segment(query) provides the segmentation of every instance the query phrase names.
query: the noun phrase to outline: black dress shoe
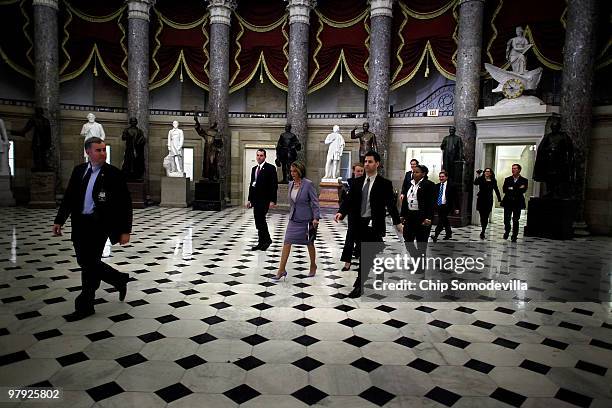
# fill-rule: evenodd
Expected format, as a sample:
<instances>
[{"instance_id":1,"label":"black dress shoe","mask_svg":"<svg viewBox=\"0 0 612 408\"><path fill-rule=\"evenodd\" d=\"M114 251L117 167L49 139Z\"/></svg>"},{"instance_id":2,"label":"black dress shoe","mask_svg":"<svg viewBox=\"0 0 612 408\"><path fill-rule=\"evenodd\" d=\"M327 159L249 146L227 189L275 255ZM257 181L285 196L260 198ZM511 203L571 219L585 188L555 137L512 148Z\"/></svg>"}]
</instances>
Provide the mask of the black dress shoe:
<instances>
[{"instance_id":1,"label":"black dress shoe","mask_svg":"<svg viewBox=\"0 0 612 408\"><path fill-rule=\"evenodd\" d=\"M127 284L129 281L129 275L126 274L126 278L125 279L117 288L117 289L119 293L119 299L120 301L124 301L126 296L127 290Z\"/></svg>"},{"instance_id":2,"label":"black dress shoe","mask_svg":"<svg viewBox=\"0 0 612 408\"><path fill-rule=\"evenodd\" d=\"M256 251L261 249L261 246L262 245L258 244L252 247L251 248L252 251Z\"/></svg>"},{"instance_id":3,"label":"black dress shoe","mask_svg":"<svg viewBox=\"0 0 612 408\"><path fill-rule=\"evenodd\" d=\"M361 295L361 289L359 288L354 288L347 296L350 298L359 298Z\"/></svg>"},{"instance_id":4,"label":"black dress shoe","mask_svg":"<svg viewBox=\"0 0 612 408\"><path fill-rule=\"evenodd\" d=\"M485 239L485 234L486 233L482 232L480 234L480 239L483 240Z\"/></svg>"},{"instance_id":5,"label":"black dress shoe","mask_svg":"<svg viewBox=\"0 0 612 408\"><path fill-rule=\"evenodd\" d=\"M449 240L453 237L450 235L448 235L444 237L443 240Z\"/></svg>"},{"instance_id":6,"label":"black dress shoe","mask_svg":"<svg viewBox=\"0 0 612 408\"><path fill-rule=\"evenodd\" d=\"M64 315L63 318L68 322L72 322L81 320L94 314L96 312L92 310L91 311L85 312L76 311L70 314Z\"/></svg>"},{"instance_id":7,"label":"black dress shoe","mask_svg":"<svg viewBox=\"0 0 612 408\"><path fill-rule=\"evenodd\" d=\"M507 240L509 236L509 232L505 232L503 235L503 239L506 240Z\"/></svg>"},{"instance_id":8,"label":"black dress shoe","mask_svg":"<svg viewBox=\"0 0 612 408\"><path fill-rule=\"evenodd\" d=\"M261 250L266 251L269 247L271 245L272 241L270 241L260 245L259 248Z\"/></svg>"},{"instance_id":9,"label":"black dress shoe","mask_svg":"<svg viewBox=\"0 0 612 408\"><path fill-rule=\"evenodd\" d=\"M511 242L517 242L517 236L512 236L511 238Z\"/></svg>"},{"instance_id":10,"label":"black dress shoe","mask_svg":"<svg viewBox=\"0 0 612 408\"><path fill-rule=\"evenodd\" d=\"M347 268L347 266L343 266L341 269L341 271L349 271L351 266L350 264Z\"/></svg>"}]
</instances>

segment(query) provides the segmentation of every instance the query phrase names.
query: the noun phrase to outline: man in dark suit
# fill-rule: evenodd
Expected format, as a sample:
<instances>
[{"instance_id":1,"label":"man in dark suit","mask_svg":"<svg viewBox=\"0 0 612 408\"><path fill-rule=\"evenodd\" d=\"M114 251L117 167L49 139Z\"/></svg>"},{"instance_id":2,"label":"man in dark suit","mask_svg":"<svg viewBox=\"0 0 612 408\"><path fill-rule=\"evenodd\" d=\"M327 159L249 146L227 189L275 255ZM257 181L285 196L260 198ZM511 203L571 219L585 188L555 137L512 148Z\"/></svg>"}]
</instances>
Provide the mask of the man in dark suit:
<instances>
[{"instance_id":1,"label":"man in dark suit","mask_svg":"<svg viewBox=\"0 0 612 408\"><path fill-rule=\"evenodd\" d=\"M415 258L425 254L434 213L435 189L435 184L426 178L428 171L427 166L421 165L416 165L413 171L411 185L402 204L400 214L403 225L403 234L406 247L411 256ZM416 245L413 243L416 239Z\"/></svg>"},{"instance_id":2,"label":"man in dark suit","mask_svg":"<svg viewBox=\"0 0 612 408\"><path fill-rule=\"evenodd\" d=\"M394 195L391 181L376 174L380 163L380 155L376 152L370 151L365 154L364 161L365 175L354 180L346 200L343 201L340 208L335 216L335 221L338 222L348 215L358 221L359 227L357 240L362 243L369 242L382 243L386 232L385 216L388 211L392 218L394 224L400 232L402 229ZM360 266L353 290L347 295L353 299L361 296L363 284L372 265L376 254L364 253L360 259ZM366 276L361 276L364 271Z\"/></svg>"},{"instance_id":3,"label":"man in dark suit","mask_svg":"<svg viewBox=\"0 0 612 408\"><path fill-rule=\"evenodd\" d=\"M248 200L246 204L246 208L253 208L254 212L255 224L258 231L258 244L251 248L253 250L266 250L272 242L268 229L266 221L266 215L269 209L276 207L278 182L277 176L276 167L266 162L266 151L263 149L258 149L256 153L256 160L258 164L252 168L249 187Z\"/></svg>"},{"instance_id":4,"label":"man in dark suit","mask_svg":"<svg viewBox=\"0 0 612 408\"><path fill-rule=\"evenodd\" d=\"M125 299L129 277L128 273L122 273L101 261L103 250L108 238L113 244L119 242L122 246L129 242L132 224L132 203L124 176L119 169L106 163L106 147L101 138L91 137L84 143L89 162L75 166L53 225L53 236L62 236L62 226L70 215L72 223L72 231L71 235L78 263L81 268L82 291L75 301L75 311L63 317L68 321L77 321L94 314L95 292L103 281L118 289L120 301Z\"/></svg>"},{"instance_id":5,"label":"man in dark suit","mask_svg":"<svg viewBox=\"0 0 612 408\"><path fill-rule=\"evenodd\" d=\"M507 239L511 231L510 220L512 216L512 242L516 242L519 228L519 221L522 209L526 208L524 196L528 186L528 180L520 175L522 169L519 164L512 164L512 175L504 179L503 189L504 197L501 204L504 208L504 222L505 230L503 238Z\"/></svg>"},{"instance_id":6,"label":"man in dark suit","mask_svg":"<svg viewBox=\"0 0 612 408\"><path fill-rule=\"evenodd\" d=\"M410 160L410 164L411 170L405 173L405 176L402 185L400 196L400 204L404 199L406 194L411 185L412 175L415 166L419 165L419 161L414 158Z\"/></svg>"},{"instance_id":7,"label":"man in dark suit","mask_svg":"<svg viewBox=\"0 0 612 408\"><path fill-rule=\"evenodd\" d=\"M435 229L432 239L435 243L443 228L445 231L445 235L444 240L449 240L452 236L452 232L448 218L449 213L457 214L459 213L458 196L455 186L448 182L448 174L445 170L439 171L439 177L440 183L436 184L434 192L435 201L434 202L434 207L437 211L438 215L438 223Z\"/></svg>"}]
</instances>

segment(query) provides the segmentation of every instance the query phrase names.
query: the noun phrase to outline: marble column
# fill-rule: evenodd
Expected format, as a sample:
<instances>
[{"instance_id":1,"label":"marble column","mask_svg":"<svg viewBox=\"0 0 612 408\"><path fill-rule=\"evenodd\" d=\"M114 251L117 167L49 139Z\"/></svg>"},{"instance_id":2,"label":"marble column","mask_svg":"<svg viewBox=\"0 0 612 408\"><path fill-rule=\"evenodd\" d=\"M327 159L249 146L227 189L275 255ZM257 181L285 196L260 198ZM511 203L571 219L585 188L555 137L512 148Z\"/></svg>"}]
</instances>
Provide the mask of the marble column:
<instances>
[{"instance_id":1,"label":"marble column","mask_svg":"<svg viewBox=\"0 0 612 408\"><path fill-rule=\"evenodd\" d=\"M155 0L128 0L127 4L128 6L128 118L135 117L138 121L138 126L143 132L147 141L147 145L145 148L145 172L144 179L149 181L149 164L148 155L149 145L148 141L149 119L149 23L150 19L149 14L150 8L155 4Z\"/></svg>"},{"instance_id":2,"label":"marble column","mask_svg":"<svg viewBox=\"0 0 612 408\"><path fill-rule=\"evenodd\" d=\"M568 2L566 34L565 38L560 109L562 128L572 138L575 148L576 171L575 190L575 196L578 201L578 206L575 221L575 233L586 232L587 227L584 221L584 212L587 162L591 130L593 78L596 47L597 0L573 0Z\"/></svg>"},{"instance_id":3,"label":"marble column","mask_svg":"<svg viewBox=\"0 0 612 408\"><path fill-rule=\"evenodd\" d=\"M287 112L287 121L292 127L292 132L298 136L302 145L302 149L298 154L301 160L306 161L307 147L307 102L309 35L309 24L310 10L316 6L316 0L288 0L289 20L289 48L288 81Z\"/></svg>"},{"instance_id":4,"label":"marble column","mask_svg":"<svg viewBox=\"0 0 612 408\"><path fill-rule=\"evenodd\" d=\"M389 100L390 68L390 53L392 18L392 9L394 0L370 0L370 22L369 67L367 113L370 130L376 135L379 152L381 156L383 166L388 156L387 152L388 144ZM384 174L384 167L382 167L380 173Z\"/></svg>"},{"instance_id":5,"label":"marble column","mask_svg":"<svg viewBox=\"0 0 612 408\"><path fill-rule=\"evenodd\" d=\"M237 4L236 0L210 0L208 6L210 13L210 48L209 53L210 57L209 72L209 124L216 122L223 139L223 147L218 161L220 178L224 196L227 202L229 198L230 179L231 135L229 130L228 117L229 82L229 50L231 15Z\"/></svg>"},{"instance_id":6,"label":"marble column","mask_svg":"<svg viewBox=\"0 0 612 408\"><path fill-rule=\"evenodd\" d=\"M58 0L33 0L34 26L35 90L35 105L44 109L44 115L50 120L51 130L52 146L48 154L48 162L56 175L56 192L61 189L61 179L60 156L61 146L59 94L58 52Z\"/></svg>"},{"instance_id":7,"label":"marble column","mask_svg":"<svg viewBox=\"0 0 612 408\"><path fill-rule=\"evenodd\" d=\"M476 128L469 118L476 116L479 104L480 88L481 52L482 48L484 0L460 0L459 5L458 40L456 79L454 106L454 120L457 133L462 139L464 143L464 153L467 174L472 174L474 164Z\"/></svg>"}]
</instances>

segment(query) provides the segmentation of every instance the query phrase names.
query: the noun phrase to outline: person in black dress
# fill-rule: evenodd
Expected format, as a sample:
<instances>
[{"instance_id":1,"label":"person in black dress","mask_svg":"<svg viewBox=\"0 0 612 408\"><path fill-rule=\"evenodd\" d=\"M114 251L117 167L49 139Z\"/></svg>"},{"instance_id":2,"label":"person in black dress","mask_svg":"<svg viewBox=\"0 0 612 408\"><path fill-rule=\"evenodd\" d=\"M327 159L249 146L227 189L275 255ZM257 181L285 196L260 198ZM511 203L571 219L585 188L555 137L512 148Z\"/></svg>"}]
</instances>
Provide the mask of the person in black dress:
<instances>
[{"instance_id":1,"label":"person in black dress","mask_svg":"<svg viewBox=\"0 0 612 408\"><path fill-rule=\"evenodd\" d=\"M477 170L477 176L473 184L479 186L479 189L477 197L477 203L476 207L480 215L481 228L480 239L484 239L486 230L493 205L493 192L495 192L498 201L501 201L501 196L497 184L493 170L488 167L483 170Z\"/></svg>"}]
</instances>

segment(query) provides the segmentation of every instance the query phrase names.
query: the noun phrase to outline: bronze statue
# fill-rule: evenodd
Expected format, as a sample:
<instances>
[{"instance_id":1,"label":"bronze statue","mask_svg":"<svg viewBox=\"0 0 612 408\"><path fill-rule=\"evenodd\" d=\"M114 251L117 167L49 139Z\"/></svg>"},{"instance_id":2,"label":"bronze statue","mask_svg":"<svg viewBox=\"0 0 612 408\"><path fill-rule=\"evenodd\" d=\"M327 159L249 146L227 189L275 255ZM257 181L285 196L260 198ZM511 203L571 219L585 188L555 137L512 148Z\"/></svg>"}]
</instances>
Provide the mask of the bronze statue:
<instances>
[{"instance_id":1,"label":"bronze statue","mask_svg":"<svg viewBox=\"0 0 612 408\"><path fill-rule=\"evenodd\" d=\"M551 132L546 134L538 146L533 175L534 181L546 182L546 193L543 197L560 198L569 198L570 194L570 185L574 180L575 173L574 158L574 148L572 139L565 132L561 131L561 125L558 118L554 118L551 123Z\"/></svg>"},{"instance_id":2,"label":"bronze statue","mask_svg":"<svg viewBox=\"0 0 612 408\"><path fill-rule=\"evenodd\" d=\"M297 151L301 150L301 145L297 136L291 132L291 125L286 123L285 132L280 135L276 148L276 153L277 157L275 163L277 167L282 167L283 179L281 182L287 184L290 179L290 164L294 162L297 158Z\"/></svg>"},{"instance_id":3,"label":"bronze statue","mask_svg":"<svg viewBox=\"0 0 612 408\"><path fill-rule=\"evenodd\" d=\"M197 116L194 116L195 124L195 130L203 139L205 144L204 149L202 172L202 178L212 181L218 181L219 179L218 163L219 159L219 155L223 146L223 142L220 133L217 129L217 123L215 122L206 130L202 128Z\"/></svg>"},{"instance_id":4,"label":"bronze statue","mask_svg":"<svg viewBox=\"0 0 612 408\"><path fill-rule=\"evenodd\" d=\"M136 118L133 117L129 119L129 126L122 132L122 138L126 143L124 157L122 165L122 170L128 180L142 180L144 175L145 169L144 147L145 147L147 141L142 130L137 127L138 122Z\"/></svg>"},{"instance_id":5,"label":"bronze statue","mask_svg":"<svg viewBox=\"0 0 612 408\"><path fill-rule=\"evenodd\" d=\"M445 136L440 147L443 152L443 163L442 167L448 174L448 179L453 182L456 182L457 174L455 174L455 161L463 161L463 143L461 138L456 133L456 128L452 125L449 129L449 135Z\"/></svg>"},{"instance_id":6,"label":"bronze statue","mask_svg":"<svg viewBox=\"0 0 612 408\"><path fill-rule=\"evenodd\" d=\"M30 118L22 130L14 130L11 132L13 135L26 137L25 136L28 132L33 129L32 141L33 165L32 171L50 171L51 169L48 159L49 150L52 146L51 135L51 128L49 120L44 115L43 107L36 107L34 115Z\"/></svg>"},{"instance_id":7,"label":"bronze statue","mask_svg":"<svg viewBox=\"0 0 612 408\"><path fill-rule=\"evenodd\" d=\"M368 151L378 151L377 143L375 134L369 131L369 122L364 122L362 126L363 131L356 134L357 126L351 132L351 139L359 139L360 142L359 155L360 162L363 163L365 155Z\"/></svg>"}]
</instances>

